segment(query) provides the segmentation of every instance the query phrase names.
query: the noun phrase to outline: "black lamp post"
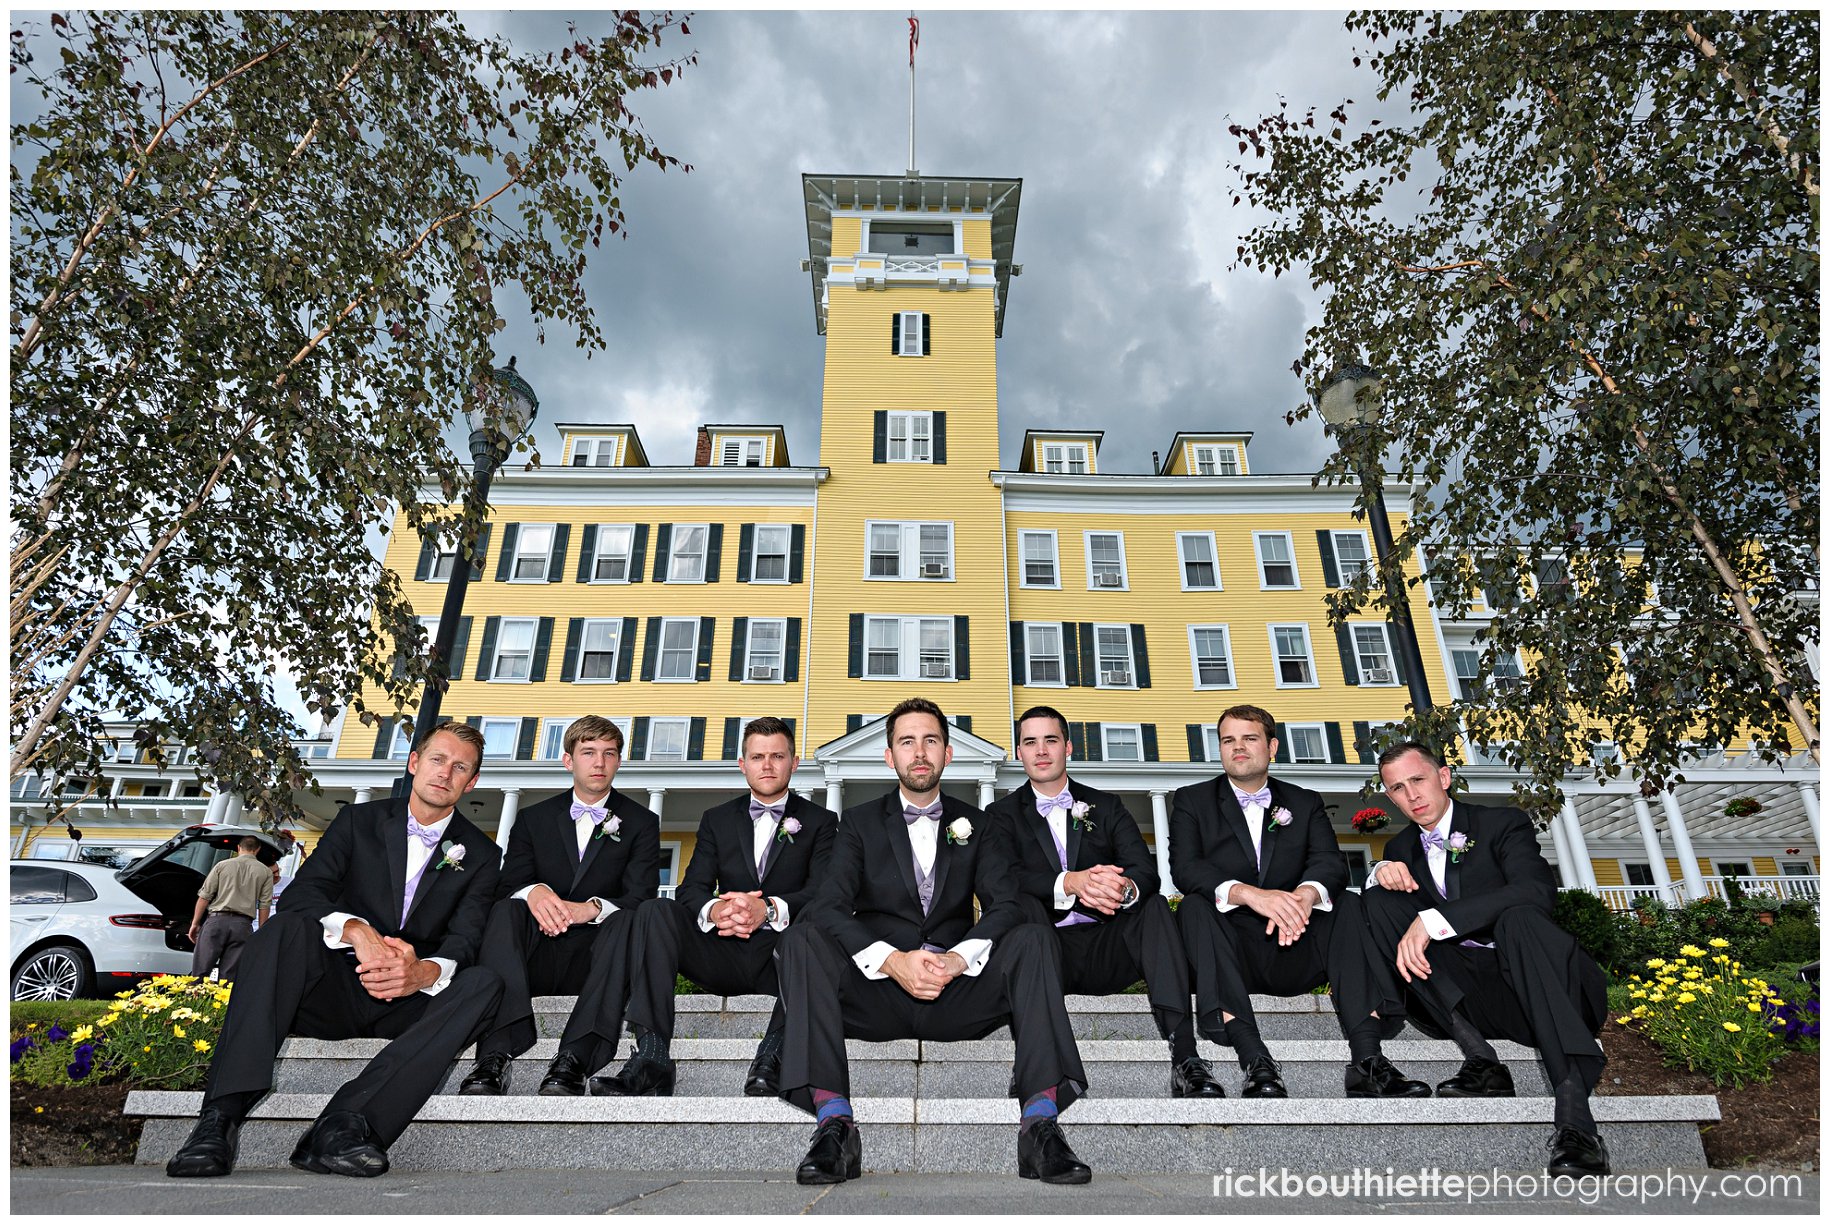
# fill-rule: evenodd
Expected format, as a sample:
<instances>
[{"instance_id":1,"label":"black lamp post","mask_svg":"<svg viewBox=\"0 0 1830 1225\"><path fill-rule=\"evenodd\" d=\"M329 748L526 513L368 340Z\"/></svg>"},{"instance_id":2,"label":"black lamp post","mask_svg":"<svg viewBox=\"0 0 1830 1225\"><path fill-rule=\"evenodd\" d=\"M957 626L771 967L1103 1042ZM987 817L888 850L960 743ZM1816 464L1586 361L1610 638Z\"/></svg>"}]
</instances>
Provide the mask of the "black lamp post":
<instances>
[{"instance_id":1,"label":"black lamp post","mask_svg":"<svg viewBox=\"0 0 1830 1225\"><path fill-rule=\"evenodd\" d=\"M433 658L434 675L429 678L414 725L416 738L438 723L451 660L473 563L476 543L488 506L488 494L492 479L514 442L533 424L539 404L532 388L515 370L516 360L512 355L506 368L493 369L489 379L478 388L478 398L465 408L465 416L471 430L469 444L474 466L474 479L463 510L462 528L438 625ZM501 397L502 407L499 423L492 425L484 408L483 397ZM411 774L405 771L394 783L393 796L405 796L411 788Z\"/></svg>"},{"instance_id":2,"label":"black lamp post","mask_svg":"<svg viewBox=\"0 0 1830 1225\"><path fill-rule=\"evenodd\" d=\"M1326 379L1317 398L1318 408L1330 432L1337 435L1344 453L1353 456L1358 433L1376 431L1382 385L1379 372L1362 364L1348 363L1338 366ZM1421 716L1434 708L1400 571L1393 572L1398 585L1393 604L1393 625L1396 647L1404 661L1412 709ZM1368 520L1382 575L1394 551L1390 525L1382 494L1382 482L1369 482L1357 463L1354 468L1368 502Z\"/></svg>"}]
</instances>

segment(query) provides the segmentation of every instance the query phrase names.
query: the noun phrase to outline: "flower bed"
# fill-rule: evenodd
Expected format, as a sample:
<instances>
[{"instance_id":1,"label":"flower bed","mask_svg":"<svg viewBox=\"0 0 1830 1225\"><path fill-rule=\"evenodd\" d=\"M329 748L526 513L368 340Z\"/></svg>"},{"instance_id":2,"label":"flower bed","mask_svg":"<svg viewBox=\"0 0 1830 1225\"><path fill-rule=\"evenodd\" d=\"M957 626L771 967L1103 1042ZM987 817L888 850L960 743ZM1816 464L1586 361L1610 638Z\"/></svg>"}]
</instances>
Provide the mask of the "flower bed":
<instances>
[{"instance_id":1,"label":"flower bed","mask_svg":"<svg viewBox=\"0 0 1830 1225\"><path fill-rule=\"evenodd\" d=\"M1713 955L1693 944L1684 945L1676 958L1653 957L1645 963L1652 976L1631 975L1628 994L1634 1005L1619 1022L1639 1030L1659 1047L1668 1063L1707 1075L1718 1085L1740 1086L1770 1080L1773 1067L1784 1053L1788 1019L1779 1010L1787 1003L1764 979L1743 973L1741 965L1725 952L1730 942L1720 937L1709 940Z\"/></svg>"}]
</instances>

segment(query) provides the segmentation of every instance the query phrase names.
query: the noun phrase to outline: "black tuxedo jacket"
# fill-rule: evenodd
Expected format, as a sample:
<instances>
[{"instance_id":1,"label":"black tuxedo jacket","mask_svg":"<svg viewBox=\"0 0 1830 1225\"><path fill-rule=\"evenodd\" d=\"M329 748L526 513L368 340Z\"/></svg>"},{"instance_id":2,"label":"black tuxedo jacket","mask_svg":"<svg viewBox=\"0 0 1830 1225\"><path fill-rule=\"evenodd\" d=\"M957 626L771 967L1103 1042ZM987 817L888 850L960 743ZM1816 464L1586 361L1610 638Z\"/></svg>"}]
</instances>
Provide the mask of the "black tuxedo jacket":
<instances>
[{"instance_id":1,"label":"black tuxedo jacket","mask_svg":"<svg viewBox=\"0 0 1830 1225\"><path fill-rule=\"evenodd\" d=\"M497 892L498 900L534 884L543 882L565 901L583 901L596 896L624 910L658 894L660 850L658 815L613 787L603 806L622 821L616 836L594 833L587 842L582 860L578 857L575 824L570 814L573 792L570 788L521 812L512 830Z\"/></svg>"},{"instance_id":2,"label":"black tuxedo jacket","mask_svg":"<svg viewBox=\"0 0 1830 1225\"><path fill-rule=\"evenodd\" d=\"M1170 860L1174 881L1183 892L1212 899L1218 886L1233 879L1268 889L1289 891L1308 880L1324 886L1332 898L1349 885L1350 873L1319 793L1270 779L1271 805L1264 818L1261 862L1256 862L1246 818L1224 773L1215 779L1176 790L1171 813ZM1273 827L1269 816L1279 807L1289 809L1293 820L1287 826Z\"/></svg>"},{"instance_id":3,"label":"black tuxedo jacket","mask_svg":"<svg viewBox=\"0 0 1830 1225\"><path fill-rule=\"evenodd\" d=\"M1156 864L1135 821L1119 797L1069 778L1068 788L1076 802L1088 803L1090 828L1079 828L1070 816L1065 819L1067 869L1080 870L1099 864L1113 864L1138 886L1140 904L1160 889ZM1063 870L1047 820L1037 810L1033 786L1027 781L992 804L986 811L1004 824L1004 833L1012 852L1020 892L1041 900L1052 913L1051 922L1058 922L1075 911L1100 921L1111 918L1077 900L1071 910L1056 910L1054 883Z\"/></svg>"},{"instance_id":4,"label":"black tuxedo jacket","mask_svg":"<svg viewBox=\"0 0 1830 1225\"><path fill-rule=\"evenodd\" d=\"M1542 855L1532 822L1524 811L1510 807L1482 807L1456 800L1453 805L1450 834L1465 833L1473 843L1459 860L1447 863L1444 875L1451 898L1445 898L1435 886L1418 826L1409 824L1387 842L1382 859L1406 864L1423 895L1461 937L1473 937L1489 930L1502 912L1517 905L1531 905L1550 915L1557 892L1556 876Z\"/></svg>"},{"instance_id":5,"label":"black tuxedo jacket","mask_svg":"<svg viewBox=\"0 0 1830 1225\"><path fill-rule=\"evenodd\" d=\"M416 889L412 909L400 922L406 882L408 801L400 797L347 806L334 818L278 902L278 909L321 918L339 911L363 919L379 933L408 941L421 959L435 956L449 959L461 968L475 961L499 874L500 854L495 842L460 814L455 812ZM465 848L461 864L438 868L445 855L444 846L454 843Z\"/></svg>"},{"instance_id":6,"label":"black tuxedo jacket","mask_svg":"<svg viewBox=\"0 0 1830 1225\"><path fill-rule=\"evenodd\" d=\"M882 940L904 952L929 944L945 950L968 938L996 940L1021 922L1014 875L1000 821L964 801L945 796L933 870L934 892L930 912L922 915L912 849L899 791L893 790L885 797L846 809L837 829L830 866L824 866L812 919L836 937L849 957ZM971 822L973 833L964 843L949 842L945 829L961 817ZM973 901L976 895L981 914L975 923Z\"/></svg>"},{"instance_id":7,"label":"black tuxedo jacket","mask_svg":"<svg viewBox=\"0 0 1830 1225\"><path fill-rule=\"evenodd\" d=\"M838 823L836 813L790 792L782 820L799 820L800 833L784 838L779 828L771 843L760 881L754 859L754 826L749 813L749 794L707 810L702 816L693 853L675 898L696 914L720 892L761 890L765 897L779 897L789 906L790 921L801 916L815 895L814 879L828 867Z\"/></svg>"}]
</instances>

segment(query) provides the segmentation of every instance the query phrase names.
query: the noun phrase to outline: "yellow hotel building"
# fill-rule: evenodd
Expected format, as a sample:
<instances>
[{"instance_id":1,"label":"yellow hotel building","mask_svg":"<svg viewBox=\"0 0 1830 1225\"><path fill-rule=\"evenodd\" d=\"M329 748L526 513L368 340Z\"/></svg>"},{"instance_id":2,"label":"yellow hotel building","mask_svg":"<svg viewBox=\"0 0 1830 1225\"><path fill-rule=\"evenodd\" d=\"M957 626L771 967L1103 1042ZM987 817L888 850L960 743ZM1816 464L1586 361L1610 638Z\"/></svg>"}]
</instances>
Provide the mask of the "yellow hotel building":
<instances>
[{"instance_id":1,"label":"yellow hotel building","mask_svg":"<svg viewBox=\"0 0 1830 1225\"><path fill-rule=\"evenodd\" d=\"M558 465L497 474L480 564L469 590L444 712L479 726L490 748L467 813L505 842L518 810L570 783L557 761L564 725L587 712L616 718L627 738L619 786L662 814L666 884L678 879L702 811L743 789L734 761L741 722L765 714L792 719L803 756L795 789L837 810L888 791L881 715L910 694L933 698L955 722L947 791L982 806L1023 780L1012 753L1014 714L1035 703L1057 706L1072 723L1074 774L1124 797L1163 860L1172 790L1217 774L1214 717L1234 702L1266 706L1281 724L1278 776L1326 794L1357 878L1384 842L1350 829L1371 760L1362 745L1371 726L1401 717L1408 691L1389 627L1376 619L1330 628L1324 597L1369 563L1372 548L1346 488L1312 488L1311 475L1255 472L1242 422L1191 422L1164 443L1157 472L1113 472L1101 462L1102 427L1030 429L1018 455L1000 455L997 348L1012 293L1020 179L804 175L813 323L826 341L818 463L796 463L777 425L704 423L693 456L650 456L632 424L563 418ZM1542 839L1566 886L1594 889L1622 907L1636 895L1714 892L1723 876L1764 877L1776 890L1816 895L1819 845L1815 773L1723 754L1650 803L1630 786L1571 779L1564 808ZM194 778L123 762L118 807L82 806L88 848L128 855L192 819L233 820L239 800L205 794ZM339 804L386 794L408 750L404 728L345 720L316 745L320 783L301 838L308 846ZM1431 692L1458 696L1477 669L1476 622L1443 622L1419 583L1411 604ZM413 536L398 516L386 556L420 610L438 610L454 553ZM84 853L62 833L31 822L38 780L15 780L14 853L59 858ZM1475 793L1507 790L1505 767L1477 760L1463 770ZM1723 803L1744 794L1761 798L1756 818L1726 818ZM1409 510L1408 486L1385 490L1394 517Z\"/></svg>"}]
</instances>

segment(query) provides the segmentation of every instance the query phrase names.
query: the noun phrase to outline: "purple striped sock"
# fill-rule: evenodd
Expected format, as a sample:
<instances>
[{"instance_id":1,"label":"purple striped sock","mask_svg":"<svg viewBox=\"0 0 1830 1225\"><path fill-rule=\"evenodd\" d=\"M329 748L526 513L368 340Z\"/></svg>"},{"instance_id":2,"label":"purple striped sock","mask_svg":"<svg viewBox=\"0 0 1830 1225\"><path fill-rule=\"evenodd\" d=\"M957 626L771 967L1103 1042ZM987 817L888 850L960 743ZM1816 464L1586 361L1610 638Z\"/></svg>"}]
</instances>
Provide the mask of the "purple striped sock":
<instances>
[{"instance_id":1,"label":"purple striped sock","mask_svg":"<svg viewBox=\"0 0 1830 1225\"><path fill-rule=\"evenodd\" d=\"M831 1091L816 1088L811 1093L816 1112L816 1121L822 1124L834 1118L852 1119L853 1111L849 1099Z\"/></svg>"}]
</instances>

